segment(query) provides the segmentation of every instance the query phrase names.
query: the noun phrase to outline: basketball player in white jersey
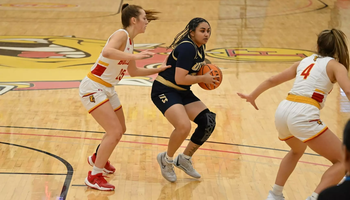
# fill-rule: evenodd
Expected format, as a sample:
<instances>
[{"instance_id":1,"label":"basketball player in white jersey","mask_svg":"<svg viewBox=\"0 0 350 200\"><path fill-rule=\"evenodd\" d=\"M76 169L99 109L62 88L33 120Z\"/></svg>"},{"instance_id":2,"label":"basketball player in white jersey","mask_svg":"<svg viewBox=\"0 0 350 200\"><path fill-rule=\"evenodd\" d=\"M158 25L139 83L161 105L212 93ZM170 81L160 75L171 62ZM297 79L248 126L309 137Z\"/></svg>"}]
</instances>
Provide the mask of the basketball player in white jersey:
<instances>
[{"instance_id":1,"label":"basketball player in white jersey","mask_svg":"<svg viewBox=\"0 0 350 200\"><path fill-rule=\"evenodd\" d=\"M273 189L269 193L267 200L284 200L282 192L284 186L288 178L295 168L299 160L308 146L316 152L333 163L333 164L323 175L319 184L312 195L307 198L307 200L316 200L320 192L324 189L330 186L335 185L341 180L345 173L345 170L341 162L342 157L341 148L341 142L337 136L320 120L320 110L324 106L327 96L331 91L336 81L350 100L350 81L348 77L349 61L349 55L345 35L342 31L335 29L322 31L318 36L317 45L318 49L317 53L302 60L294 64L289 68L275 76L273 76L263 82L249 95L238 93L239 96L252 104L258 110L255 100L259 95L270 88L295 78L294 86L289 93L286 99L281 102L276 111L275 116L275 122L276 128L279 134L279 139L286 142L291 149L281 162L280 166Z\"/></svg>"},{"instance_id":2,"label":"basketball player in white jersey","mask_svg":"<svg viewBox=\"0 0 350 200\"><path fill-rule=\"evenodd\" d=\"M108 160L112 152L126 130L125 120L122 107L117 94L113 88L123 77L128 69L130 76L145 76L163 71L168 67L164 65L156 69L145 69L136 67L135 60L143 59L151 57L154 53L146 51L137 54L133 54L133 49L134 45L133 40L139 33L144 33L148 23L151 20L156 20L155 12L144 10L141 6L124 4L122 8L122 19L123 29L118 30L110 36L98 59L91 69L87 76L83 79L79 87L79 91L82 103L88 111L103 128L106 132L98 148L98 155L94 154L88 158L89 164L93 166L93 170L88 172L88 176L85 180L85 184L92 188L100 190L114 190L115 186L107 182L104 178L102 172L114 173L115 169Z\"/></svg>"}]
</instances>

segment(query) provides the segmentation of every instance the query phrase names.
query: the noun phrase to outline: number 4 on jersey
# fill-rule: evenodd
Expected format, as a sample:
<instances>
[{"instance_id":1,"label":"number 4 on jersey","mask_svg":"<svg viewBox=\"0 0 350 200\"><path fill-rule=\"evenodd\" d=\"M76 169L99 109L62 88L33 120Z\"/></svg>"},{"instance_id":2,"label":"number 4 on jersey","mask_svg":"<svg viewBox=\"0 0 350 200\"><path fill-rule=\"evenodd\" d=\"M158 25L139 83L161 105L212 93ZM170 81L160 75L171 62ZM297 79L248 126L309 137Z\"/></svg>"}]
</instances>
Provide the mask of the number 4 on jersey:
<instances>
[{"instance_id":1,"label":"number 4 on jersey","mask_svg":"<svg viewBox=\"0 0 350 200\"><path fill-rule=\"evenodd\" d=\"M315 63L310 64L307 68L305 68L301 74L301 76L304 76L304 79L308 79L307 78L310 74L310 72L313 67Z\"/></svg>"}]
</instances>

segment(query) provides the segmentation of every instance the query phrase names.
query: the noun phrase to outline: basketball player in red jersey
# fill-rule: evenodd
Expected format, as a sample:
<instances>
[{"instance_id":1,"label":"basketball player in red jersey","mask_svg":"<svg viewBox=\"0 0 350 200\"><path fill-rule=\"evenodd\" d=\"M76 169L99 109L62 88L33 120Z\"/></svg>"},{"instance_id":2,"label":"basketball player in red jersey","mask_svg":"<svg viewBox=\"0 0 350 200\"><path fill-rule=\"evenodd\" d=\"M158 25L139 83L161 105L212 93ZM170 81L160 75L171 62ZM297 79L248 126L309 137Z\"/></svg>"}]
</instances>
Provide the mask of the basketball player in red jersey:
<instances>
[{"instance_id":1,"label":"basketball player in red jersey","mask_svg":"<svg viewBox=\"0 0 350 200\"><path fill-rule=\"evenodd\" d=\"M330 161L333 164L323 175L320 182L313 193L307 200L317 200L318 194L324 189L330 186L335 185L341 180L345 172L344 166L342 165L341 142L337 136L320 120L320 111L323 107L328 94L332 91L333 85L337 82L344 92L350 101L350 81L348 77L349 63L349 54L346 41L346 35L341 31L337 29L323 30L318 36L317 43L317 53L306 58L299 62L295 63L290 67L284 71L270 78L262 83L249 95L238 93L239 96L252 104L258 110L254 100L262 93L270 88L295 78L293 87L288 94L287 98L280 103L276 111L275 118L275 122L276 128L279 134L279 139L286 142L291 149L287 155L282 160L273 188L269 193L267 200L285 200L282 193L284 185L296 166L299 160L308 146L313 150Z\"/></svg>"},{"instance_id":2,"label":"basketball player in red jersey","mask_svg":"<svg viewBox=\"0 0 350 200\"><path fill-rule=\"evenodd\" d=\"M141 6L124 4L122 7L122 12L121 16L123 27L112 34L109 38L99 57L89 73L82 81L79 87L79 91L82 103L88 111L103 128L106 132L99 146L94 154L88 158L89 164L93 166L93 170L88 172L88 176L85 180L85 184L92 188L100 190L114 190L115 186L107 182L104 178L102 172L114 173L115 169L108 160L112 152L120 140L126 129L125 120L123 110L117 94L113 88L123 77L128 69L130 76L145 76L163 71L168 67L163 65L159 68L155 69L145 69L136 67L135 60L145 59L150 57L154 54L148 51L144 51L137 54L133 54L133 49L134 45L133 40L139 33L144 33L149 21L157 19L155 12L144 10Z\"/></svg>"}]
</instances>

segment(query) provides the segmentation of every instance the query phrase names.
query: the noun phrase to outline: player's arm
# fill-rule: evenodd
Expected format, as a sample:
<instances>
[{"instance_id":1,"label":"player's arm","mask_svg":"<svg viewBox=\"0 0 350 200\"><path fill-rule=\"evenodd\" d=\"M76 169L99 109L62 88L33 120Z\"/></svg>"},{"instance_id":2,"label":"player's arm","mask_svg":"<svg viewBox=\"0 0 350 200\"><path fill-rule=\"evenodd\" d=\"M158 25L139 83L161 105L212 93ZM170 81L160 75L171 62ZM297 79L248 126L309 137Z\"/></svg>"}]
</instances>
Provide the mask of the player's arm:
<instances>
[{"instance_id":1,"label":"player's arm","mask_svg":"<svg viewBox=\"0 0 350 200\"><path fill-rule=\"evenodd\" d=\"M171 67L171 65L166 66L166 63L167 57L159 68L154 68L150 69L140 68L136 66L136 64L135 60L132 60L130 61L127 69L129 74L131 77L138 76L145 76L153 74L158 73L165 70L166 69Z\"/></svg>"},{"instance_id":2,"label":"player's arm","mask_svg":"<svg viewBox=\"0 0 350 200\"><path fill-rule=\"evenodd\" d=\"M286 69L282 72L276 75L269 78L260 84L252 93L248 95L240 93L237 93L241 98L246 99L247 102L250 102L258 111L258 109L255 103L255 99L262 93L269 89L287 81L291 80L291 79L295 78L297 68L300 62L297 62L293 64L293 65Z\"/></svg>"},{"instance_id":3,"label":"player's arm","mask_svg":"<svg viewBox=\"0 0 350 200\"><path fill-rule=\"evenodd\" d=\"M133 54L127 53L123 51L125 50L121 48L125 48L127 39L128 38L127 34L123 31L118 31L112 36L107 44L103 50L102 55L103 56L110 59L119 60L132 60L133 56Z\"/></svg>"},{"instance_id":4,"label":"player's arm","mask_svg":"<svg viewBox=\"0 0 350 200\"><path fill-rule=\"evenodd\" d=\"M327 68L328 67L330 67L333 72L335 80L337 81L339 85L346 95L349 100L350 100L350 81L348 77L348 72L344 66L340 63L334 60L329 61Z\"/></svg>"},{"instance_id":5,"label":"player's arm","mask_svg":"<svg viewBox=\"0 0 350 200\"><path fill-rule=\"evenodd\" d=\"M124 53L124 48L125 48L128 36L127 35L124 31L118 31L112 36L102 52L102 55L107 58L117 60L137 60L147 58L151 58L154 53L147 50L137 54L133 54L125 52Z\"/></svg>"},{"instance_id":6,"label":"player's arm","mask_svg":"<svg viewBox=\"0 0 350 200\"><path fill-rule=\"evenodd\" d=\"M203 82L209 84L214 84L219 81L217 81L215 76L211 76L209 72L203 75L201 75L193 76L189 74L189 70L190 70L192 66L193 60L196 54L197 53L195 48L192 44L188 43L183 43L185 44L180 44L177 48L176 46L176 51L178 51L178 54L175 72L175 82L180 85L190 85Z\"/></svg>"},{"instance_id":7,"label":"player's arm","mask_svg":"<svg viewBox=\"0 0 350 200\"><path fill-rule=\"evenodd\" d=\"M188 74L189 72L189 71L179 67L176 67L175 72L175 82L180 85L191 85L197 83L204 82L204 76L193 76Z\"/></svg>"}]
</instances>

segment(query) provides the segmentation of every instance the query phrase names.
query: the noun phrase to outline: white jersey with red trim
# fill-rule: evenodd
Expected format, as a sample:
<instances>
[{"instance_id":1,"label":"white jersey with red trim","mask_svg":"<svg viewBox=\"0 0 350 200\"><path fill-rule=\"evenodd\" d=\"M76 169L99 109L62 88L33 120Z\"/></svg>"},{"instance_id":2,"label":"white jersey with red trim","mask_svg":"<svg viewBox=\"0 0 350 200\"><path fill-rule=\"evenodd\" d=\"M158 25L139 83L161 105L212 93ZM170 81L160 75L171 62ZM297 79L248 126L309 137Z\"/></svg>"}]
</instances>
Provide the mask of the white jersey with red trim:
<instances>
[{"instance_id":1,"label":"white jersey with red trim","mask_svg":"<svg viewBox=\"0 0 350 200\"><path fill-rule=\"evenodd\" d=\"M102 55L103 50L102 50L95 64L92 66L91 70L91 74L97 77L99 79L93 79L98 82L99 82L104 85L106 85L110 84L112 86L117 85L120 80L122 79L126 72L129 62L128 60L116 60L107 58ZM133 48L134 46L132 41L128 33L125 29L120 29L116 31L108 38L108 39L105 46L106 46L110 39L116 32L120 31L124 31L127 35L128 36L126 45L124 51L124 52L129 53L133 53ZM103 81L99 81L97 80L102 80ZM104 82L109 83L105 84Z\"/></svg>"},{"instance_id":2,"label":"white jersey with red trim","mask_svg":"<svg viewBox=\"0 0 350 200\"><path fill-rule=\"evenodd\" d=\"M321 108L323 108L327 96L333 88L333 84L330 80L327 74L326 67L329 61L335 58L330 57L322 57L316 54L315 54L303 59L297 68L297 73L295 81L293 87L289 93L290 94L307 97L314 99L319 103Z\"/></svg>"}]
</instances>

